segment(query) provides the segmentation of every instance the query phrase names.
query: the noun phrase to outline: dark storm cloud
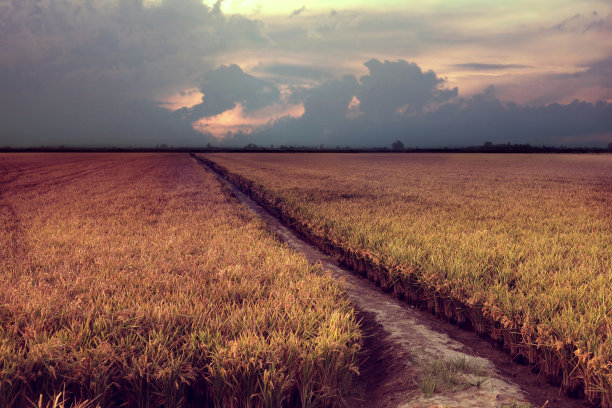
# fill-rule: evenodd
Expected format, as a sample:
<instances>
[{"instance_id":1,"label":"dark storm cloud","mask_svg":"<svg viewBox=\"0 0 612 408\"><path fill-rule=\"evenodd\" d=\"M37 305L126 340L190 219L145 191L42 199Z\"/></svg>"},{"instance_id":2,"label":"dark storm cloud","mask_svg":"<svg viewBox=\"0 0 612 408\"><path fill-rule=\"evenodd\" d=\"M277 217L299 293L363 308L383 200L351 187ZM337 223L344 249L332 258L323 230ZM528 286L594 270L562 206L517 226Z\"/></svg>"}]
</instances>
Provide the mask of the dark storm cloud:
<instances>
[{"instance_id":1,"label":"dark storm cloud","mask_svg":"<svg viewBox=\"0 0 612 408\"><path fill-rule=\"evenodd\" d=\"M202 83L200 90L204 95L202 103L194 106L190 109L183 109L181 113L186 114L192 120L218 115L235 107L237 103L241 104L246 113L262 108L280 101L280 93L277 87L270 82L259 79L243 72L239 66L234 64L229 66L222 66L206 73L201 78Z\"/></svg>"},{"instance_id":2,"label":"dark storm cloud","mask_svg":"<svg viewBox=\"0 0 612 408\"><path fill-rule=\"evenodd\" d=\"M360 102L360 109L366 117L381 120L395 116L399 113L406 114L421 113L426 106L443 102L457 96L457 88L449 89L443 89L444 80L440 78L432 71L422 72L421 68L415 64L401 60L393 62L387 61L381 62L375 58L365 63L370 73L360 78L361 88L357 96Z\"/></svg>"},{"instance_id":3,"label":"dark storm cloud","mask_svg":"<svg viewBox=\"0 0 612 408\"><path fill-rule=\"evenodd\" d=\"M164 0L158 5L146 6L139 0L102 1L52 0L44 1L16 0L0 8L0 95L0 145L67 144L96 144L149 145L159 143L161 136L155 129L167 130L165 144L205 144L206 138L193 132L189 123L155 105L153 100L164 100L167 96L198 85L198 77L218 64L215 58L226 53L264 43L260 23L238 16L224 16L219 9L219 3L214 7L208 7L198 0ZM118 130L123 138L110 134Z\"/></svg>"},{"instance_id":4,"label":"dark storm cloud","mask_svg":"<svg viewBox=\"0 0 612 408\"><path fill-rule=\"evenodd\" d=\"M226 143L238 144L249 141L265 145L272 143L316 146L322 143L327 146L388 146L396 139L402 140L406 146L429 147L479 145L487 141L498 143L529 143L533 145L588 145L603 146L612 140L612 105L603 102L591 103L576 101L566 105L556 104L532 107L503 103L496 97L495 88L491 87L469 98L458 98L456 89L445 89L444 82L431 71L423 73L417 65L401 61L394 62L371 60L365 64L371 72L358 81L352 76L346 76L341 80L328 82L309 91L304 100L305 113L301 118L284 118L252 135L243 135ZM350 115L350 105L354 98L360 98L359 115Z\"/></svg>"},{"instance_id":5,"label":"dark storm cloud","mask_svg":"<svg viewBox=\"0 0 612 408\"><path fill-rule=\"evenodd\" d=\"M403 123L409 132L404 137L407 143L438 146L444 145L455 146L470 144L481 144L487 140L497 143L528 143L534 145L560 145L564 144L605 146L603 135L612 140L612 105L602 102L595 104L577 101L566 105L556 104L533 107L502 103L495 95L495 91L492 87L470 98L458 100L443 106L439 109L410 123Z\"/></svg>"},{"instance_id":6,"label":"dark storm cloud","mask_svg":"<svg viewBox=\"0 0 612 408\"><path fill-rule=\"evenodd\" d=\"M452 67L459 70L470 70L481 71L496 70L517 69L527 68L531 67L527 65L513 64L498 64L476 63L463 63L459 64L454 64Z\"/></svg>"},{"instance_id":7,"label":"dark storm cloud","mask_svg":"<svg viewBox=\"0 0 612 408\"><path fill-rule=\"evenodd\" d=\"M95 98L86 94L69 94L64 90L59 90L56 94L44 93L35 98L17 99L7 102L0 102L1 115L3 119L0 145L10 144L14 146L57 146L61 145L86 147L105 146L152 146L158 144L171 144L177 146L202 145L203 136L192 129L190 123L186 122L177 115L150 102L139 100L127 100L109 95L99 95Z\"/></svg>"},{"instance_id":8,"label":"dark storm cloud","mask_svg":"<svg viewBox=\"0 0 612 408\"><path fill-rule=\"evenodd\" d=\"M117 2L91 1L82 6L80 1L67 1L51 0L40 4L30 0L15 1L2 13L3 23L0 27L3 40L1 52L3 66L22 69L25 65L38 79L75 77L92 80L105 79L114 83L119 83L124 90L147 93L142 85L146 84L156 91L161 85L170 87L192 81L195 76L217 64L207 58L219 52L238 48L247 43L251 45L264 41L257 23L238 16L228 18L215 8L209 8L196 0L165 0L157 7L145 7L139 0L121 0Z\"/></svg>"},{"instance_id":9,"label":"dark storm cloud","mask_svg":"<svg viewBox=\"0 0 612 408\"><path fill-rule=\"evenodd\" d=\"M352 76L346 76L339 80L332 81L310 91L304 103L305 110L302 119L307 122L312 122L322 126L336 123L339 118L343 118L347 113L349 104L360 88L356 79Z\"/></svg>"}]
</instances>

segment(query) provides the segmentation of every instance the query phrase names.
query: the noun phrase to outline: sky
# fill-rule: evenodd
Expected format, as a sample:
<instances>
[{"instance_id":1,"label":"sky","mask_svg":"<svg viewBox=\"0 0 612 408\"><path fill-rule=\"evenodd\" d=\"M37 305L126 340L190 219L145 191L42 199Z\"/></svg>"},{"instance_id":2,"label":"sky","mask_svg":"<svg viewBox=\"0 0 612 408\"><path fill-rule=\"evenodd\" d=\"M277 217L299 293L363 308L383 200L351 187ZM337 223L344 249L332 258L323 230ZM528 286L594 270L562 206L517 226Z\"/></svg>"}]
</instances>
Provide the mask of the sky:
<instances>
[{"instance_id":1,"label":"sky","mask_svg":"<svg viewBox=\"0 0 612 408\"><path fill-rule=\"evenodd\" d=\"M343 0L339 1L249 0L0 0L0 146L149 147L164 144L175 146L243 146L251 142L260 146L388 147L397 139L409 147L451 147L497 143L529 143L533 145L606 146L612 142L612 3L608 0L467 0L387 1Z\"/></svg>"}]
</instances>

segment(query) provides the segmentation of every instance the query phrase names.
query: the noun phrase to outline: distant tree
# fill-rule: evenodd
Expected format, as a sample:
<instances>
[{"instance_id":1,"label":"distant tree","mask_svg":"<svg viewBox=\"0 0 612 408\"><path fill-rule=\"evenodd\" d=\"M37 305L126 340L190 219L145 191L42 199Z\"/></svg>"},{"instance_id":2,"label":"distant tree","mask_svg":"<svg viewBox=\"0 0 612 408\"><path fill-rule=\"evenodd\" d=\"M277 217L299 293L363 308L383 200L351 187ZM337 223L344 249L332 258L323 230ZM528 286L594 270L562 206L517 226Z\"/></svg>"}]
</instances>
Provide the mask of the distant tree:
<instances>
[{"instance_id":1,"label":"distant tree","mask_svg":"<svg viewBox=\"0 0 612 408\"><path fill-rule=\"evenodd\" d=\"M493 145L493 143L489 141L485 141L483 145L486 148L491 148ZM510 145L510 143L507 144Z\"/></svg>"},{"instance_id":2,"label":"distant tree","mask_svg":"<svg viewBox=\"0 0 612 408\"><path fill-rule=\"evenodd\" d=\"M612 143L609 143L608 146L608 151L612 152Z\"/></svg>"},{"instance_id":3,"label":"distant tree","mask_svg":"<svg viewBox=\"0 0 612 408\"><path fill-rule=\"evenodd\" d=\"M399 140L397 140L391 144L393 150L398 151L404 150L405 148L404 144Z\"/></svg>"}]
</instances>

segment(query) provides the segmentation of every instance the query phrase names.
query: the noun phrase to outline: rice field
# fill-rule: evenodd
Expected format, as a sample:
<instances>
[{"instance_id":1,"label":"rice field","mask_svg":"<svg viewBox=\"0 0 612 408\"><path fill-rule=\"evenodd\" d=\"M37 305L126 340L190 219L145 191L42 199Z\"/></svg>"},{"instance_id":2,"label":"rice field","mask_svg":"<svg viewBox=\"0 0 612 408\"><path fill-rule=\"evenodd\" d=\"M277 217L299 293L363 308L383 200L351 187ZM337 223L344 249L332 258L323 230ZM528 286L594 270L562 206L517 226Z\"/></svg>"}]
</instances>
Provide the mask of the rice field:
<instances>
[{"instance_id":1,"label":"rice field","mask_svg":"<svg viewBox=\"0 0 612 408\"><path fill-rule=\"evenodd\" d=\"M333 406L340 404L356 370L361 338L354 311L333 279L275 240L259 221L229 195L211 175L186 154L0 154L0 371L0 407L54 406L147 407L219 406L228 407Z\"/></svg>"},{"instance_id":2,"label":"rice field","mask_svg":"<svg viewBox=\"0 0 612 408\"><path fill-rule=\"evenodd\" d=\"M230 154L215 153L199 155L212 161L215 167L329 253L375 280L384 288L420 307L491 338L518 360L531 364L551 381L573 395L583 395L594 404L612 408L612 155L380 154L280 154L270 153Z\"/></svg>"}]
</instances>

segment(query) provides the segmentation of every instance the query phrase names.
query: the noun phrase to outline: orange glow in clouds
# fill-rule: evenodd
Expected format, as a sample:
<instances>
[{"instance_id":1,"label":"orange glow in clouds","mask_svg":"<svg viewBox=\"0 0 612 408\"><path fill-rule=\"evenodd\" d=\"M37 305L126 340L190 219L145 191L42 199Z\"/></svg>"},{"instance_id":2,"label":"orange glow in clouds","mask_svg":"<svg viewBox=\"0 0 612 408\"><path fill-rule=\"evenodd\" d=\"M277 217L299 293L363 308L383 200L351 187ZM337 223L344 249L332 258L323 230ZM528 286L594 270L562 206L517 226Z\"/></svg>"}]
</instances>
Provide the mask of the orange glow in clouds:
<instances>
[{"instance_id":1,"label":"orange glow in clouds","mask_svg":"<svg viewBox=\"0 0 612 408\"><path fill-rule=\"evenodd\" d=\"M174 111L183 108L189 108L193 106L202 102L203 95L198 88L190 88L185 90L168 95L167 95L159 102L161 106L169 110Z\"/></svg>"},{"instance_id":2,"label":"orange glow in clouds","mask_svg":"<svg viewBox=\"0 0 612 408\"><path fill-rule=\"evenodd\" d=\"M283 117L299 117L303 115L305 107L301 104L297 105L281 105L277 104L268 106L245 114L242 104L238 103L234 108L215 116L200 119L192 123L193 128L202 133L209 133L216 138L220 140L225 138L230 135L237 132L250 133L258 127L265 125Z\"/></svg>"}]
</instances>

